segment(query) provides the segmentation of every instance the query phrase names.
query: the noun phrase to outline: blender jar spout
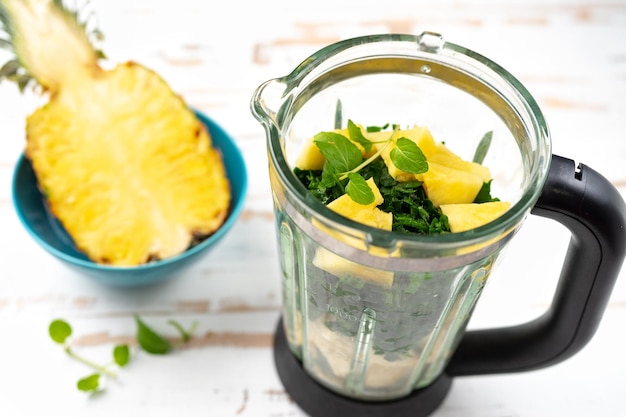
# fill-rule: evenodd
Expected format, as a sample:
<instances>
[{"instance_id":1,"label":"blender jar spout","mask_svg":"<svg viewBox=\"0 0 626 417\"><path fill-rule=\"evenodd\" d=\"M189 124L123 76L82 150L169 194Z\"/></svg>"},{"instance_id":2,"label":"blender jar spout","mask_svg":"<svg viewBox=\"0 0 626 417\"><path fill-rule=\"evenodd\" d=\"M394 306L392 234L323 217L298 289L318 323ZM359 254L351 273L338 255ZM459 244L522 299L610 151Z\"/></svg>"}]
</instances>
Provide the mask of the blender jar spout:
<instances>
[{"instance_id":1,"label":"blender jar spout","mask_svg":"<svg viewBox=\"0 0 626 417\"><path fill-rule=\"evenodd\" d=\"M251 110L256 119L267 129L270 129L273 124L274 128L279 126L278 117L279 109L281 109L289 98L287 94L287 85L282 78L275 78L267 81L259 86L253 95L251 102Z\"/></svg>"}]
</instances>

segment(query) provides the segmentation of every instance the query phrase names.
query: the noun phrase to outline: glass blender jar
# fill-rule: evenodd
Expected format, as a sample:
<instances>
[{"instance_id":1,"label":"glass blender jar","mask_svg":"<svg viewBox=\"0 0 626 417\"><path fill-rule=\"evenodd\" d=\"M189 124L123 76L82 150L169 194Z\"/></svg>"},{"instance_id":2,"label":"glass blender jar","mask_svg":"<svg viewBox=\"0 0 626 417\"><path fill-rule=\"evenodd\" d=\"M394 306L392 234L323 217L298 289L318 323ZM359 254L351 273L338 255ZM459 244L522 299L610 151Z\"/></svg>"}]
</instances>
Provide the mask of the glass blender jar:
<instances>
[{"instance_id":1,"label":"glass blender jar","mask_svg":"<svg viewBox=\"0 0 626 417\"><path fill-rule=\"evenodd\" d=\"M253 114L265 128L282 278L283 308L275 339L275 364L288 393L310 415L428 415L442 402L454 376L521 371L550 365L571 356L589 341L600 319L626 253L626 207L618 192L606 179L588 167L552 154L547 124L534 98L511 74L493 62L432 32L417 36L388 34L360 37L330 45L307 58L289 75L264 82L255 92L251 105ZM419 236L371 228L335 213L313 197L293 172L296 159L313 134L334 129L339 114L340 123L348 119L367 125L399 124L427 126L435 139L470 161L485 132L493 132L492 141L483 163L493 173L492 194L511 203L511 208L496 220L478 228L459 233ZM517 327L466 332L467 323L498 256L530 213L551 218L567 226L573 235L551 309L535 321Z\"/></svg>"}]
</instances>

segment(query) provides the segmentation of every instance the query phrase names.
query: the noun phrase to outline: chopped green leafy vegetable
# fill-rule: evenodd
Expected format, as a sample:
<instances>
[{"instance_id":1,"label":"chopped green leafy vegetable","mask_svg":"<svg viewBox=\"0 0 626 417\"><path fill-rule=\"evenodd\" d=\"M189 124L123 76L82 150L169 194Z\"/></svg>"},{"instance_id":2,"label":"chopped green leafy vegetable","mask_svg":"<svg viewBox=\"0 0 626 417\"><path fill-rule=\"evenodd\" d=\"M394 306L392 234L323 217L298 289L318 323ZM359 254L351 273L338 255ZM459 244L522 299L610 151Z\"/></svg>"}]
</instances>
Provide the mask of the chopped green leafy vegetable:
<instances>
[{"instance_id":1,"label":"chopped green leafy vegetable","mask_svg":"<svg viewBox=\"0 0 626 417\"><path fill-rule=\"evenodd\" d=\"M483 184L474 201L476 203L482 203L500 201L500 199L496 198L491 195L491 185L492 181L487 182L483 183Z\"/></svg>"},{"instance_id":2,"label":"chopped green leafy vegetable","mask_svg":"<svg viewBox=\"0 0 626 417\"><path fill-rule=\"evenodd\" d=\"M337 132L321 132L314 136L314 142L326 160L322 170L302 170L296 167L293 171L297 177L313 195L325 205L346 193L356 202L364 205L371 204L374 200L374 195L365 180L373 178L385 201L378 208L393 215L392 230L405 233L422 235L448 233L450 229L447 217L428 198L422 183L418 180L404 181L397 181L390 175L381 154L385 147L393 140L396 144L389 154L390 159L397 168L409 174L421 174L428 171L429 165L426 156L415 142L405 137L393 139L392 132L374 154L365 160L361 151L356 144L360 144L366 152L370 152L374 144L371 140L364 136L360 127L351 120L347 120L349 138ZM475 203L498 201L491 196L490 181L483 185L475 199ZM484 158L490 145L492 132L488 132L481 141L476 151L475 158ZM369 126L364 129L368 132L380 132L387 128L389 124L381 127Z\"/></svg>"},{"instance_id":3,"label":"chopped green leafy vegetable","mask_svg":"<svg viewBox=\"0 0 626 417\"><path fill-rule=\"evenodd\" d=\"M362 169L360 173L364 180L373 178L383 197L384 201L378 208L383 211L394 213L391 230L414 234L429 234L450 232L445 215L430 202L427 197L421 182L413 181L399 182L391 177L384 162L381 158L377 159ZM294 169L296 175L310 191L316 197L326 205L330 202L344 194L343 188L337 186L327 187L323 184L321 171L302 170Z\"/></svg>"}]
</instances>

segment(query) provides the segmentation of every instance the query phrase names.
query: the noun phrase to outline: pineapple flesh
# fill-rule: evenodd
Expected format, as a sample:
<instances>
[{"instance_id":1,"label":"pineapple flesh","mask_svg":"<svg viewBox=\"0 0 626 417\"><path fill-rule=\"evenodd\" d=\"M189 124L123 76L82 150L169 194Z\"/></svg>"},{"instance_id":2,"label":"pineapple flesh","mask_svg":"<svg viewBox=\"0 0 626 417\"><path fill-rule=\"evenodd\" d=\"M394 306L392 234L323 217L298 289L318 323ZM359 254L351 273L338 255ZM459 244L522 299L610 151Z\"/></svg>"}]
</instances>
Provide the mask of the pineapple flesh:
<instances>
[{"instance_id":1,"label":"pineapple flesh","mask_svg":"<svg viewBox=\"0 0 626 417\"><path fill-rule=\"evenodd\" d=\"M155 72L135 62L122 63L107 71L99 65L100 53L94 47L77 13L67 9L61 0L0 0L0 17L21 70L12 74L22 80L25 75L33 78L47 96L47 102L27 117L25 156L30 160L51 212L63 225L80 249L95 262L117 266L131 266L175 256L214 232L224 223L230 204L230 188L221 156L213 147L208 131L187 106Z\"/></svg>"}]
</instances>

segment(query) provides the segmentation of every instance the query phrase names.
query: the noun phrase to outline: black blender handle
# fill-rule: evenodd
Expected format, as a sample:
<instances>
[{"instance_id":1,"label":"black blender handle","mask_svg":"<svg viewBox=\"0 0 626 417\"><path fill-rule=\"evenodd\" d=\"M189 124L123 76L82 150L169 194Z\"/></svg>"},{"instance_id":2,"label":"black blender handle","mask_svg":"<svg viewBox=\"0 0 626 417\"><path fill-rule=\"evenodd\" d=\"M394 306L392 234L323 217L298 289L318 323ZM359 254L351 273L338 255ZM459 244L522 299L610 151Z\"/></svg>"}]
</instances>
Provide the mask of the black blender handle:
<instances>
[{"instance_id":1,"label":"black blender handle","mask_svg":"<svg viewBox=\"0 0 626 417\"><path fill-rule=\"evenodd\" d=\"M585 346L597 329L626 255L626 204L615 187L601 175L587 166L580 164L576 167L574 161L553 154L548 178L541 195L531 213L558 221L567 227L572 235L555 294L550 307L543 315L527 323L510 327L469 331L463 337L446 370L447 374L453 376L503 373L539 369L562 361L572 356Z\"/></svg>"}]
</instances>

